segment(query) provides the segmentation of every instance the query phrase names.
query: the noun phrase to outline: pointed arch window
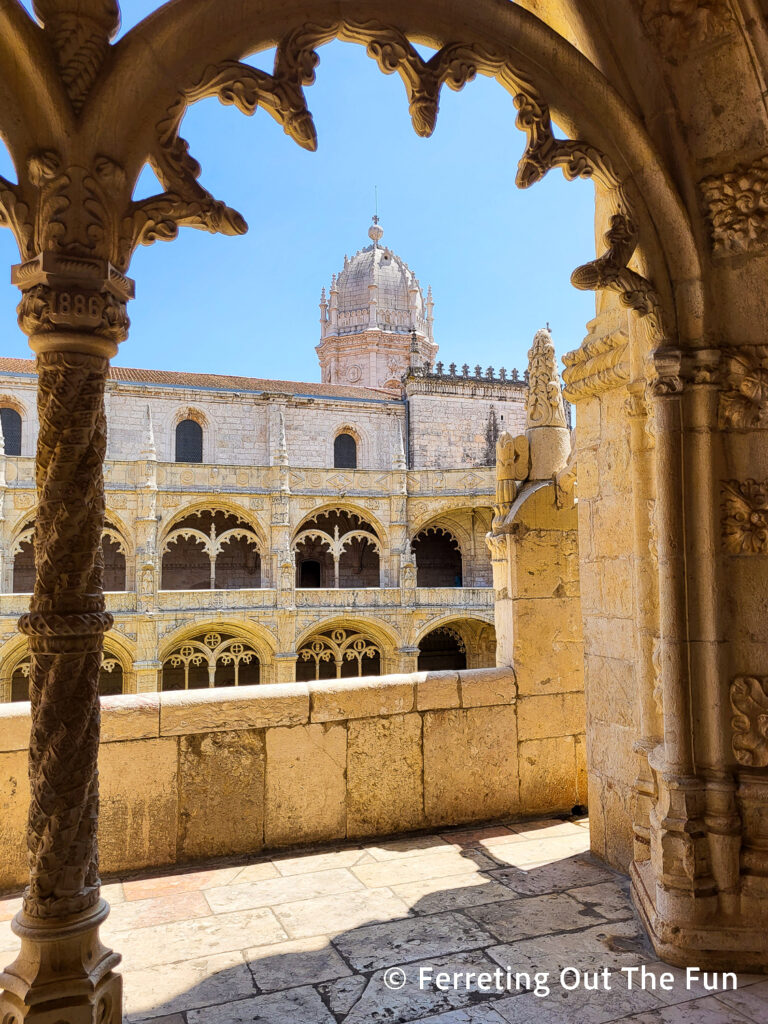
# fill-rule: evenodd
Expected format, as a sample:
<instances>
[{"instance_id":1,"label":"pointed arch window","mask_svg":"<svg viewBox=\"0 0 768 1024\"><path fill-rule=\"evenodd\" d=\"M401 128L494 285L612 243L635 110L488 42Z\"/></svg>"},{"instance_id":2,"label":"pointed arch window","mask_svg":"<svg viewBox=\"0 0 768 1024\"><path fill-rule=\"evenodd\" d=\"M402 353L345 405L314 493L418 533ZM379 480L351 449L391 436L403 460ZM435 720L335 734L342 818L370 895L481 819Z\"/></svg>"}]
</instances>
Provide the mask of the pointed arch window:
<instances>
[{"instance_id":1,"label":"pointed arch window","mask_svg":"<svg viewBox=\"0 0 768 1024\"><path fill-rule=\"evenodd\" d=\"M22 428L22 420L20 414L15 409L8 407L4 407L0 409L0 423L2 427L2 433L4 441L4 450L6 455L11 456L21 456Z\"/></svg>"},{"instance_id":2,"label":"pointed arch window","mask_svg":"<svg viewBox=\"0 0 768 1024\"><path fill-rule=\"evenodd\" d=\"M339 469L357 469L357 443L354 437L350 433L342 432L335 437L334 444L334 468Z\"/></svg>"},{"instance_id":3,"label":"pointed arch window","mask_svg":"<svg viewBox=\"0 0 768 1024\"><path fill-rule=\"evenodd\" d=\"M196 420L186 419L177 423L175 435L175 462L180 463L203 463L203 431L201 426Z\"/></svg>"}]
</instances>

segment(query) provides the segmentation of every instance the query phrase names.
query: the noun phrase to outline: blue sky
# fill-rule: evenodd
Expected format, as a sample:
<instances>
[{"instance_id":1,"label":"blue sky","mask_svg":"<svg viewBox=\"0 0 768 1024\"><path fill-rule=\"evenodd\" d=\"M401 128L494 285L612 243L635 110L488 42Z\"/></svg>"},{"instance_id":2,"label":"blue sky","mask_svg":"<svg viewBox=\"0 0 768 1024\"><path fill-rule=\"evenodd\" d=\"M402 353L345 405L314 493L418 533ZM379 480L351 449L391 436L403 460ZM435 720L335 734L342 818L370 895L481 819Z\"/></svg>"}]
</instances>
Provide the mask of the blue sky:
<instances>
[{"instance_id":1,"label":"blue sky","mask_svg":"<svg viewBox=\"0 0 768 1024\"><path fill-rule=\"evenodd\" d=\"M515 110L511 97L491 79L479 78L459 93L443 88L437 128L431 140L419 139L411 128L404 88L398 76L383 76L362 47L334 42L321 50L316 83L306 91L319 136L318 153L305 153L260 109L252 120L212 99L189 109L182 131L203 168L202 183L245 216L251 229L243 238L227 238L183 228L177 241L139 249L129 271L136 280L138 296L129 309L133 327L114 362L119 365L314 381L320 379L314 347L319 340L319 291L342 266L344 256L366 245L377 185L384 241L414 268L424 288L431 283L435 301L435 336L442 361L523 368L534 331L550 321L558 354L579 345L594 309L594 295L577 291L568 283L571 269L594 257L593 189L587 181L566 182L558 171L523 193L514 187L515 168L526 139L514 126ZM0 355L31 355L15 320L16 290L8 284L8 267L19 258L10 231L0 230ZM123 32L158 5L152 0L124 0ZM147 171L136 192L148 195L157 185ZM14 177L7 155L0 145L0 174ZM271 71L264 54L252 62Z\"/></svg>"}]
</instances>

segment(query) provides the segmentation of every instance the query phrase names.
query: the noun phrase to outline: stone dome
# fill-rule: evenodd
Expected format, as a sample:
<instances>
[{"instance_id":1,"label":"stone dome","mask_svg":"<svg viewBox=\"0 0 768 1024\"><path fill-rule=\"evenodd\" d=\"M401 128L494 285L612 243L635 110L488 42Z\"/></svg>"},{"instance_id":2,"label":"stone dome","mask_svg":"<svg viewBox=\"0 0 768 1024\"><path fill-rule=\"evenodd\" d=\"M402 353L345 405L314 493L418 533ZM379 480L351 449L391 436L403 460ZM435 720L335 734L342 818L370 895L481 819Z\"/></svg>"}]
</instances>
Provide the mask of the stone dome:
<instances>
[{"instance_id":1,"label":"stone dome","mask_svg":"<svg viewBox=\"0 0 768 1024\"><path fill-rule=\"evenodd\" d=\"M332 284L331 291L332 301L335 293L336 323L339 336L373 328L406 335L414 327L422 334L429 335L424 296L415 274L403 260L387 246L381 244L383 230L376 219L368 232L373 244L360 250L350 259L345 258L344 267Z\"/></svg>"}]
</instances>

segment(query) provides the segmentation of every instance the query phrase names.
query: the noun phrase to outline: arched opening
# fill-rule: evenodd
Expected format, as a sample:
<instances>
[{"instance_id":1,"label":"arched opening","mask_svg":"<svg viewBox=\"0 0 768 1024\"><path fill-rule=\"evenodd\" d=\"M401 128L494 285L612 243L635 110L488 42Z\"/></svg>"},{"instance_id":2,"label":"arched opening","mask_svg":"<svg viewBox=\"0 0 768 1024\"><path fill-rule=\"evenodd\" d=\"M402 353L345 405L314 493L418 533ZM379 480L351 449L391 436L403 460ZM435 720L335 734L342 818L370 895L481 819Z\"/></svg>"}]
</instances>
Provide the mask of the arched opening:
<instances>
[{"instance_id":1,"label":"arched opening","mask_svg":"<svg viewBox=\"0 0 768 1024\"><path fill-rule=\"evenodd\" d=\"M18 411L10 407L1 407L0 412L0 424L2 431L5 456L20 456L22 440L22 418Z\"/></svg>"},{"instance_id":2,"label":"arched opening","mask_svg":"<svg viewBox=\"0 0 768 1024\"><path fill-rule=\"evenodd\" d=\"M260 542L253 528L234 513L212 509L197 512L178 521L166 536L163 546L161 584L162 590L255 589L262 586Z\"/></svg>"},{"instance_id":3,"label":"arched opening","mask_svg":"<svg viewBox=\"0 0 768 1024\"><path fill-rule=\"evenodd\" d=\"M322 576L320 562L315 560L307 559L301 561L298 567L299 575L299 587L303 589L313 589L320 588Z\"/></svg>"},{"instance_id":4,"label":"arched opening","mask_svg":"<svg viewBox=\"0 0 768 1024\"><path fill-rule=\"evenodd\" d=\"M180 463L203 463L203 428L197 421L190 419L184 419L177 424L175 432L175 462Z\"/></svg>"},{"instance_id":5,"label":"arched opening","mask_svg":"<svg viewBox=\"0 0 768 1024\"><path fill-rule=\"evenodd\" d=\"M179 644L163 661L161 687L163 691L255 685L260 683L261 677L259 656L250 641L226 632L208 631L195 636Z\"/></svg>"},{"instance_id":6,"label":"arched opening","mask_svg":"<svg viewBox=\"0 0 768 1024\"><path fill-rule=\"evenodd\" d=\"M463 583L463 570L462 555L457 541L448 530L438 526L431 526L418 533L412 543L417 569L417 587L461 587Z\"/></svg>"},{"instance_id":7,"label":"arched opening","mask_svg":"<svg viewBox=\"0 0 768 1024\"><path fill-rule=\"evenodd\" d=\"M125 546L120 534L111 523L106 522L102 537L103 587L105 592L123 592L126 588L126 569ZM17 539L13 547L14 557L12 579L12 593L33 593L35 580L34 541L34 523L28 523Z\"/></svg>"},{"instance_id":8,"label":"arched opening","mask_svg":"<svg viewBox=\"0 0 768 1024\"><path fill-rule=\"evenodd\" d=\"M381 671L381 651L376 642L364 632L345 628L339 628L315 634L304 642L297 651L296 682L324 680L378 675Z\"/></svg>"},{"instance_id":9,"label":"arched opening","mask_svg":"<svg viewBox=\"0 0 768 1024\"><path fill-rule=\"evenodd\" d=\"M116 531L107 523L102 539L103 577L103 588L105 592L123 592L126 588L126 562L124 546Z\"/></svg>"},{"instance_id":10,"label":"arched opening","mask_svg":"<svg viewBox=\"0 0 768 1024\"><path fill-rule=\"evenodd\" d=\"M334 441L334 468L339 469L357 469L357 443L354 437L348 433L344 432L337 435Z\"/></svg>"},{"instance_id":11,"label":"arched opening","mask_svg":"<svg viewBox=\"0 0 768 1024\"><path fill-rule=\"evenodd\" d=\"M449 626L440 626L426 634L419 643L418 671L460 670L467 668L466 645L460 633L455 629Z\"/></svg>"},{"instance_id":12,"label":"arched opening","mask_svg":"<svg viewBox=\"0 0 768 1024\"><path fill-rule=\"evenodd\" d=\"M102 659L102 663L99 678L99 695L103 697L123 694L124 688L124 676L122 664L105 649ZM11 679L11 702L26 701L30 700L30 681L31 659L28 654L14 669Z\"/></svg>"},{"instance_id":13,"label":"arched opening","mask_svg":"<svg viewBox=\"0 0 768 1024\"><path fill-rule=\"evenodd\" d=\"M33 593L35 578L35 571L34 548L32 533L31 529L25 531L23 536L16 542L13 565L12 586L12 593Z\"/></svg>"},{"instance_id":14,"label":"arched opening","mask_svg":"<svg viewBox=\"0 0 768 1024\"><path fill-rule=\"evenodd\" d=\"M338 509L319 513L304 522L300 528L293 542L296 555L296 585L300 588L306 585L301 580L308 579L307 587L338 588L371 588L380 586L380 541L373 526L356 513Z\"/></svg>"}]
</instances>

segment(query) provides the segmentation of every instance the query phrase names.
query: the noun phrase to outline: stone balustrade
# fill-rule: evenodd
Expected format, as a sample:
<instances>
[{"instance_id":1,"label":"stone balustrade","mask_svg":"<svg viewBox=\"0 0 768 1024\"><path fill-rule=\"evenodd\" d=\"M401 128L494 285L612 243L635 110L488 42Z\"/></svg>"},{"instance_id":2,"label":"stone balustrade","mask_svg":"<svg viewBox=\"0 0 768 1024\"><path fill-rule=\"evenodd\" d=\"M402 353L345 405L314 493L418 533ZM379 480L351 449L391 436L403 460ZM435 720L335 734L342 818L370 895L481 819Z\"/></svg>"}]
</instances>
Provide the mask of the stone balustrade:
<instances>
[{"instance_id":1,"label":"stone balustrade","mask_svg":"<svg viewBox=\"0 0 768 1024\"><path fill-rule=\"evenodd\" d=\"M101 792L99 838L103 874L347 838L363 838L483 820L565 811L585 801L583 693L519 699L513 670L500 668L321 682L133 695L102 699L102 728L99 764ZM24 840L28 798L26 779L30 722L29 703L0 705L0 890L13 890L26 882L28 870Z\"/></svg>"}]
</instances>

